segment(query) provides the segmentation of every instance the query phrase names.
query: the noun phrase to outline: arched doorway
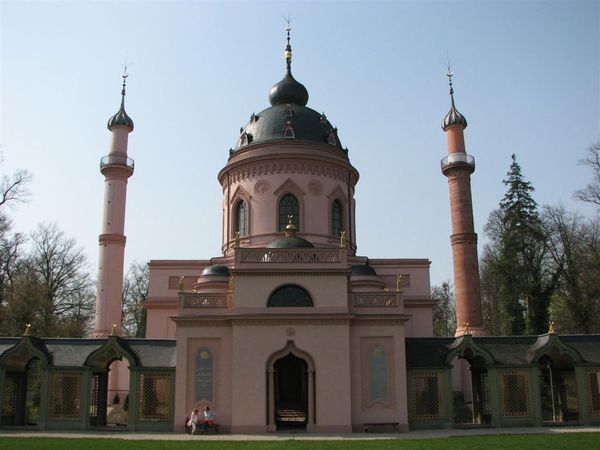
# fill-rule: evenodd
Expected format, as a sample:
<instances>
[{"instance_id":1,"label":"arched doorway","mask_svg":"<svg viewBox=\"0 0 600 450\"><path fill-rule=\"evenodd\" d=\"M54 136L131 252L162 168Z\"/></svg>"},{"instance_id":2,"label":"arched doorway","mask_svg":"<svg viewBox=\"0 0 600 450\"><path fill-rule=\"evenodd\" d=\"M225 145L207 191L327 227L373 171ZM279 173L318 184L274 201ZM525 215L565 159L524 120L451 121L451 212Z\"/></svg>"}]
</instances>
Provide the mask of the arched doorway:
<instances>
[{"instance_id":1,"label":"arched doorway","mask_svg":"<svg viewBox=\"0 0 600 450\"><path fill-rule=\"evenodd\" d=\"M40 411L41 389L41 361L37 358L32 358L26 365L23 371L7 371L5 376L4 393L4 401L2 407L2 425L37 425L39 420Z\"/></svg>"},{"instance_id":2,"label":"arched doorway","mask_svg":"<svg viewBox=\"0 0 600 450\"><path fill-rule=\"evenodd\" d=\"M489 426L492 422L492 412L488 372L488 367L493 364L493 358L490 353L476 344L471 335L464 335L456 340L452 345L454 349L446 356L446 363L452 365L453 408L453 425L458 427Z\"/></svg>"},{"instance_id":3,"label":"arched doorway","mask_svg":"<svg viewBox=\"0 0 600 450\"><path fill-rule=\"evenodd\" d=\"M277 430L294 429L305 429L308 422L308 366L307 362L291 353L277 360L274 365L275 399L275 421Z\"/></svg>"},{"instance_id":4,"label":"arched doorway","mask_svg":"<svg viewBox=\"0 0 600 450\"><path fill-rule=\"evenodd\" d=\"M100 428L105 427L125 429L129 424L128 410L129 402L127 398L131 383L130 368L139 366L139 362L125 341L116 336L110 336L105 344L90 354L84 364L91 368L91 373L89 397L90 401L89 406L88 421L90 428Z\"/></svg>"},{"instance_id":5,"label":"arched doorway","mask_svg":"<svg viewBox=\"0 0 600 450\"><path fill-rule=\"evenodd\" d=\"M315 370L314 363L310 355L298 349L290 339L282 350L273 353L267 362L267 431L303 429L311 432L316 425Z\"/></svg>"}]
</instances>

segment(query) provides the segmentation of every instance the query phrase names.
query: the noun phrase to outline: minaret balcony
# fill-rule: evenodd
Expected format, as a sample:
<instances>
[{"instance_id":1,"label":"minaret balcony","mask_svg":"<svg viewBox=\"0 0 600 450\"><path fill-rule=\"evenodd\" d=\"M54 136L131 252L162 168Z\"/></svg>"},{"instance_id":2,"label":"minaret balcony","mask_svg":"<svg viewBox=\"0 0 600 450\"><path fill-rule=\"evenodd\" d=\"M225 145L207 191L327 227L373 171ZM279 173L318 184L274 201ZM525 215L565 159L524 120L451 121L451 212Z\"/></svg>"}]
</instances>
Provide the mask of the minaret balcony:
<instances>
[{"instance_id":1,"label":"minaret balcony","mask_svg":"<svg viewBox=\"0 0 600 450\"><path fill-rule=\"evenodd\" d=\"M453 169L459 169L463 168L468 170L471 174L475 169L475 160L473 156L468 154L464 152L458 152L456 153L452 153L445 157L441 161L441 172L445 175L448 170Z\"/></svg>"},{"instance_id":2,"label":"minaret balcony","mask_svg":"<svg viewBox=\"0 0 600 450\"><path fill-rule=\"evenodd\" d=\"M112 167L121 168L128 170L133 174L134 168L134 161L132 158L122 155L106 155L101 158L100 165L100 170L102 171L106 168Z\"/></svg>"}]
</instances>

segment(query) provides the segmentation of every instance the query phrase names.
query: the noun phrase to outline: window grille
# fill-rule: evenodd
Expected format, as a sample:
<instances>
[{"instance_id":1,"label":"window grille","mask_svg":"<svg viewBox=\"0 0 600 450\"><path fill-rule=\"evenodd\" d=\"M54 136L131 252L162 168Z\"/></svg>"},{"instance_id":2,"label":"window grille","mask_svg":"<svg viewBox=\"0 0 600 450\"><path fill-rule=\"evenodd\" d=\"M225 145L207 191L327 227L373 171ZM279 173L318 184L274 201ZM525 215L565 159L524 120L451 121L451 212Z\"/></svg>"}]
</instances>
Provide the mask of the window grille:
<instances>
[{"instance_id":1,"label":"window grille","mask_svg":"<svg viewBox=\"0 0 600 450\"><path fill-rule=\"evenodd\" d=\"M415 420L426 420L439 419L443 418L442 398L441 396L442 374L439 372L416 372L411 374L412 384L412 411L411 418Z\"/></svg>"},{"instance_id":2,"label":"window grille","mask_svg":"<svg viewBox=\"0 0 600 450\"><path fill-rule=\"evenodd\" d=\"M579 411L577 395L577 385L574 370L563 370L559 371L558 384L559 396L561 400L564 420L577 420Z\"/></svg>"},{"instance_id":3,"label":"window grille","mask_svg":"<svg viewBox=\"0 0 600 450\"><path fill-rule=\"evenodd\" d=\"M340 201L336 199L332 202L331 216L332 234L337 237L339 237L342 230L342 209Z\"/></svg>"},{"instance_id":4,"label":"window grille","mask_svg":"<svg viewBox=\"0 0 600 450\"><path fill-rule=\"evenodd\" d=\"M298 286L292 285L284 285L273 292L268 300L267 307L312 307L313 303L312 299L306 290Z\"/></svg>"},{"instance_id":5,"label":"window grille","mask_svg":"<svg viewBox=\"0 0 600 450\"><path fill-rule=\"evenodd\" d=\"M503 415L509 417L522 417L531 415L531 408L528 373L523 371L510 371L501 374L501 381L502 403Z\"/></svg>"},{"instance_id":6,"label":"window grille","mask_svg":"<svg viewBox=\"0 0 600 450\"><path fill-rule=\"evenodd\" d=\"M53 372L51 378L51 395L49 405L49 419L64 420L80 419L81 376L81 372Z\"/></svg>"},{"instance_id":7,"label":"window grille","mask_svg":"<svg viewBox=\"0 0 600 450\"><path fill-rule=\"evenodd\" d=\"M39 420L39 410L41 398L41 361L35 357L28 365L26 374L27 386L25 410L26 415L25 420L26 424L37 424Z\"/></svg>"},{"instance_id":8,"label":"window grille","mask_svg":"<svg viewBox=\"0 0 600 450\"><path fill-rule=\"evenodd\" d=\"M587 370L587 388L589 408L590 415L594 415L596 416L600 415L600 368Z\"/></svg>"},{"instance_id":9,"label":"window grille","mask_svg":"<svg viewBox=\"0 0 600 450\"><path fill-rule=\"evenodd\" d=\"M247 206L245 201L241 200L238 204L236 209L236 213L237 231L240 236L245 236L248 234L247 223Z\"/></svg>"},{"instance_id":10,"label":"window grille","mask_svg":"<svg viewBox=\"0 0 600 450\"><path fill-rule=\"evenodd\" d=\"M5 376L3 389L3 400L1 416L2 420L1 425L14 425L17 413L18 395L19 391L18 386L18 379L21 374L15 373L7 373Z\"/></svg>"},{"instance_id":11,"label":"window grille","mask_svg":"<svg viewBox=\"0 0 600 450\"><path fill-rule=\"evenodd\" d=\"M288 223L288 216L291 215L292 217L292 222L296 229L296 231L300 231L299 222L299 203L296 197L293 194L289 193L284 195L279 202L279 231L284 231Z\"/></svg>"},{"instance_id":12,"label":"window grille","mask_svg":"<svg viewBox=\"0 0 600 450\"><path fill-rule=\"evenodd\" d=\"M139 407L139 415L140 421L170 421L171 388L172 376L168 373L140 373L139 398L140 398Z\"/></svg>"}]
</instances>

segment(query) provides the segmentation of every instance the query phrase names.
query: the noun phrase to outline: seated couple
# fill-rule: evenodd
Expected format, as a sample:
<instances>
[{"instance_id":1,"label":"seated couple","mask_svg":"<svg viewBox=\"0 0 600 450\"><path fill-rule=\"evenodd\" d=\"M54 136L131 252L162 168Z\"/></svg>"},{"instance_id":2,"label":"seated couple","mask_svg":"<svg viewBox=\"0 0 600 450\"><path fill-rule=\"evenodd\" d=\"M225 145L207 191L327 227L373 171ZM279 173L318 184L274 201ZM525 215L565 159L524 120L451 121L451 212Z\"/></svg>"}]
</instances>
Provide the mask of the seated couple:
<instances>
[{"instance_id":1,"label":"seated couple","mask_svg":"<svg viewBox=\"0 0 600 450\"><path fill-rule=\"evenodd\" d=\"M191 431L191 434L195 434L198 428L203 432L207 431L209 427L215 427L215 418L214 414L207 405L205 409L200 416L197 408L194 408L186 424L186 430Z\"/></svg>"}]
</instances>

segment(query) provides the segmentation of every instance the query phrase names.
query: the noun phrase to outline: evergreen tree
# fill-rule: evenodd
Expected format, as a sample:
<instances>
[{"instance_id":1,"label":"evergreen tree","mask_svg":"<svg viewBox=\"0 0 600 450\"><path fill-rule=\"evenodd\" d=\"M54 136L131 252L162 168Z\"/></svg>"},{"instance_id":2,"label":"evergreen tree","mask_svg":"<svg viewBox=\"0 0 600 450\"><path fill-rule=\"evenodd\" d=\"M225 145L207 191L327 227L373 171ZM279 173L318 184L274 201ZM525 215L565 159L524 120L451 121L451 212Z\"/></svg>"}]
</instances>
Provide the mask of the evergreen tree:
<instances>
[{"instance_id":1,"label":"evergreen tree","mask_svg":"<svg viewBox=\"0 0 600 450\"><path fill-rule=\"evenodd\" d=\"M525 333L538 334L547 331L548 309L551 297L556 285L558 275L550 270L547 261L549 257L549 250L543 225L538 212L537 204L532 196L534 189L531 183L525 179L513 153L512 161L507 177L503 182L507 187L507 191L500 203L500 208L492 213L486 227L486 232L491 241L484 251L481 265L482 269L482 286L484 298L483 306L491 307L490 302L501 311L500 324L492 324L490 328L509 334L521 334Z\"/></svg>"}]
</instances>

